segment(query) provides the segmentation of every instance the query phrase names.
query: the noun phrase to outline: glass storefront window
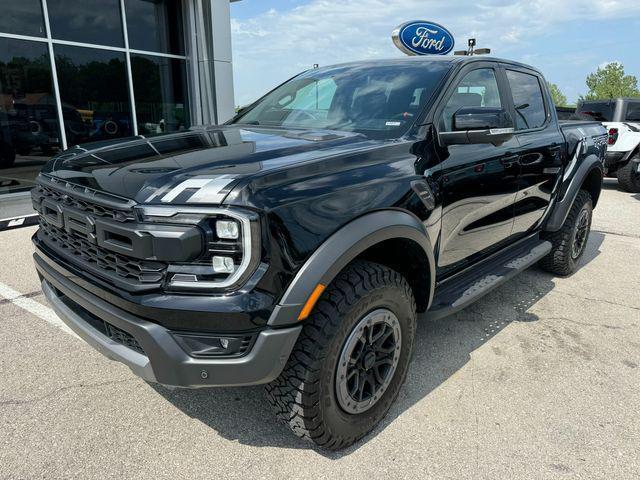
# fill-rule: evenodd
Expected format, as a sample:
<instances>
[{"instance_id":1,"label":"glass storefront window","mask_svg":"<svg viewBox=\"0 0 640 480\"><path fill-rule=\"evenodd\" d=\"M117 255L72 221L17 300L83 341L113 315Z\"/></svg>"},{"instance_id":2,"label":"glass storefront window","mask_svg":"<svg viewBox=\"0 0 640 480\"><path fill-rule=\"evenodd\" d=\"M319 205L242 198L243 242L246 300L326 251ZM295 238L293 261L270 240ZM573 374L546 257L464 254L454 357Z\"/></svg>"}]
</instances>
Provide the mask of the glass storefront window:
<instances>
[{"instance_id":1,"label":"glass storefront window","mask_svg":"<svg viewBox=\"0 0 640 480\"><path fill-rule=\"evenodd\" d=\"M43 165L64 147L108 145L113 139L131 136L135 133L151 136L187 129L191 123L188 89L186 28L184 11L193 12L194 4L185 0L45 0L0 0L0 219L32 213L28 192ZM211 38L211 32L205 31L206 38Z\"/></svg>"},{"instance_id":2,"label":"glass storefront window","mask_svg":"<svg viewBox=\"0 0 640 480\"><path fill-rule=\"evenodd\" d=\"M130 49L184 55L184 41L181 2L177 0L126 0L125 5L128 37Z\"/></svg>"},{"instance_id":3,"label":"glass storefront window","mask_svg":"<svg viewBox=\"0 0 640 480\"><path fill-rule=\"evenodd\" d=\"M41 167L60 146L59 126L47 45L43 43L5 38L0 38L0 194L30 189Z\"/></svg>"},{"instance_id":4,"label":"glass storefront window","mask_svg":"<svg viewBox=\"0 0 640 480\"><path fill-rule=\"evenodd\" d=\"M125 54L120 52L73 46L57 45L54 48L67 142L69 146L86 142L131 136L133 132L127 83L125 61Z\"/></svg>"},{"instance_id":5,"label":"glass storefront window","mask_svg":"<svg viewBox=\"0 0 640 480\"><path fill-rule=\"evenodd\" d=\"M30 36L44 37L46 35L45 30L41 0L3 0L0 3L1 10L0 15L0 32Z\"/></svg>"},{"instance_id":6,"label":"glass storefront window","mask_svg":"<svg viewBox=\"0 0 640 480\"><path fill-rule=\"evenodd\" d=\"M110 46L123 47L124 41L119 0L48 0L47 4L52 36L55 39Z\"/></svg>"},{"instance_id":7,"label":"glass storefront window","mask_svg":"<svg viewBox=\"0 0 640 480\"><path fill-rule=\"evenodd\" d=\"M186 79L186 64L184 60L153 56L132 54L131 58L133 82L138 126L138 132L143 135L150 135L181 130L190 127Z\"/></svg>"}]
</instances>

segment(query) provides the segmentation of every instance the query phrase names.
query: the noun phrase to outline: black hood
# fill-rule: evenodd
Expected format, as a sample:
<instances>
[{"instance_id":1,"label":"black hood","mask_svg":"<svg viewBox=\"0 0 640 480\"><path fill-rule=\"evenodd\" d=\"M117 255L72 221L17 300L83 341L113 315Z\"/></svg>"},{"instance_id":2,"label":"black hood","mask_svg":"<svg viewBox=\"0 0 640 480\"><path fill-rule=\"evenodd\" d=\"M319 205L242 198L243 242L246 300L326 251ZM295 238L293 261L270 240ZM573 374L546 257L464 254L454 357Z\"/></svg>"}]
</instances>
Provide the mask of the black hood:
<instances>
[{"instance_id":1,"label":"black hood","mask_svg":"<svg viewBox=\"0 0 640 480\"><path fill-rule=\"evenodd\" d=\"M148 139L142 137L72 148L52 159L43 169L44 173L72 183L134 200L140 203L183 203L220 204L234 187L248 178L338 153L343 153L374 143L362 135L342 132L276 129L248 126L230 126L198 129Z\"/></svg>"}]
</instances>

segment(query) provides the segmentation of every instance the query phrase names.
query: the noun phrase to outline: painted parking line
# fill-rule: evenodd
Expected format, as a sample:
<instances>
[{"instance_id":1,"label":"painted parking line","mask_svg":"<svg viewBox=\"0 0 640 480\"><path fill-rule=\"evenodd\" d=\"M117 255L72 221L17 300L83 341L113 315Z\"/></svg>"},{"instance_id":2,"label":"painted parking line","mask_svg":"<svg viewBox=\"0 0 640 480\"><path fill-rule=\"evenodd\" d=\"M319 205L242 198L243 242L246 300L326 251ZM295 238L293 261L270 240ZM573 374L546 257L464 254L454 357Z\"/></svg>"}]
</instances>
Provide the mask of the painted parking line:
<instances>
[{"instance_id":1,"label":"painted parking line","mask_svg":"<svg viewBox=\"0 0 640 480\"><path fill-rule=\"evenodd\" d=\"M74 337L79 338L56 314L52 309L26 296L6 285L0 282L0 297L5 299L14 305L34 315L70 335Z\"/></svg>"}]
</instances>

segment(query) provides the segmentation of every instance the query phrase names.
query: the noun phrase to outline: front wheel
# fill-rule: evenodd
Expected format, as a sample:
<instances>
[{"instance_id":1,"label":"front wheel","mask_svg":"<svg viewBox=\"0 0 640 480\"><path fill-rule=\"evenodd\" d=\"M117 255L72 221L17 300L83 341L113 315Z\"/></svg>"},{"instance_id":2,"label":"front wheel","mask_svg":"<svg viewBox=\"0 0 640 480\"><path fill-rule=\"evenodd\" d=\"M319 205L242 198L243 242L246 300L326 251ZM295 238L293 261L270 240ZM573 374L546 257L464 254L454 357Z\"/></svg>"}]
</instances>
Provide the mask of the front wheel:
<instances>
[{"instance_id":1,"label":"front wheel","mask_svg":"<svg viewBox=\"0 0 640 480\"><path fill-rule=\"evenodd\" d=\"M312 314L306 321L296 345L280 377L266 387L267 397L281 420L285 421L296 435L309 440L322 447L335 450L349 446L372 430L385 415L396 398L405 379L413 348L416 326L416 306L411 288L403 276L388 267L370 262L356 261L341 272L321 297Z\"/></svg>"},{"instance_id":2,"label":"front wheel","mask_svg":"<svg viewBox=\"0 0 640 480\"><path fill-rule=\"evenodd\" d=\"M539 263L544 270L563 276L569 275L575 271L579 260L584 253L587 244L591 226L593 205L591 196L586 190L580 190L561 229L556 232L547 235L546 239L552 242L552 250Z\"/></svg>"}]
</instances>

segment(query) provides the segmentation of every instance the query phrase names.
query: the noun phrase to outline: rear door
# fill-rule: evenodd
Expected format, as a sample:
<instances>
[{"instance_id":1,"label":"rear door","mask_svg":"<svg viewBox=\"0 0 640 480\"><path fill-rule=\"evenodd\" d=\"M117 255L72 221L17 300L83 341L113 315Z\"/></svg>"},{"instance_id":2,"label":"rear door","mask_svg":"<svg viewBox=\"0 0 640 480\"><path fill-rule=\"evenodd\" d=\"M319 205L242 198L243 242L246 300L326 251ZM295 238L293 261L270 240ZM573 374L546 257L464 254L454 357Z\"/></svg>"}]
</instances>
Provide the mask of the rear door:
<instances>
[{"instance_id":1,"label":"rear door","mask_svg":"<svg viewBox=\"0 0 640 480\"><path fill-rule=\"evenodd\" d=\"M517 162L519 166L517 193L515 198L513 236L523 236L537 228L550 204L554 187L562 168L562 159L561 155L564 139L552 109L552 103L543 85L544 79L535 71L505 64L504 69L505 79L511 93L510 100L510 108L515 122L518 145L514 152L518 158Z\"/></svg>"},{"instance_id":2,"label":"rear door","mask_svg":"<svg viewBox=\"0 0 640 480\"><path fill-rule=\"evenodd\" d=\"M513 138L500 146L489 144L451 145L441 150L441 186L443 198L442 224L438 264L438 275L445 275L461 269L492 252L508 242L512 229L514 200L517 188L518 166L513 152L517 149L517 140ZM463 69L446 93L435 113L435 123L439 132L451 131L453 114L462 107L479 106L508 108L508 95L500 80L499 69L494 62L474 62Z\"/></svg>"}]
</instances>

